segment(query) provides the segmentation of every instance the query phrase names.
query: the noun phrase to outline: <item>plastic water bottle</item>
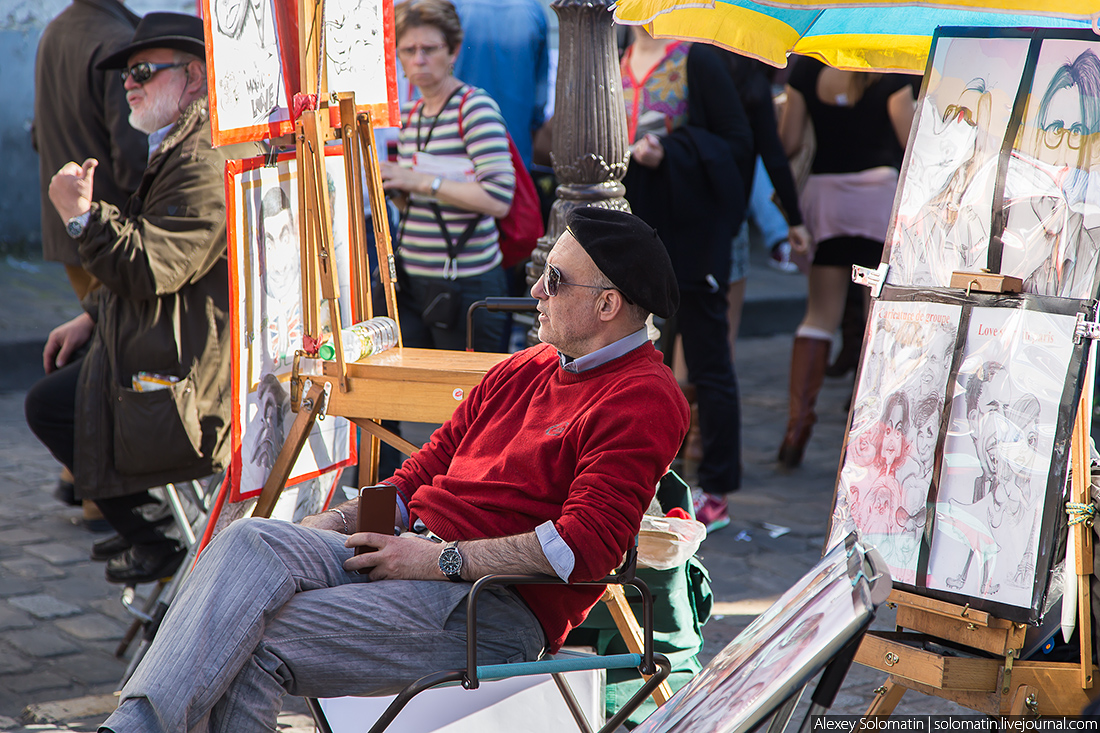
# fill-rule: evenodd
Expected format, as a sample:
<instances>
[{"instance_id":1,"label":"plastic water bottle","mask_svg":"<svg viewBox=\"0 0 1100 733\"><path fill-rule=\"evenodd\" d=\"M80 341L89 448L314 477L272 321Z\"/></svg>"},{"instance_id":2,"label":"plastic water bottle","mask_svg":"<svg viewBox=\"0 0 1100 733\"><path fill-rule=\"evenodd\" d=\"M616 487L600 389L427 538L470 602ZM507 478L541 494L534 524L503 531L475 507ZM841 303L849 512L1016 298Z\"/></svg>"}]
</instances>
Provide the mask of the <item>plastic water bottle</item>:
<instances>
[{"instance_id":1,"label":"plastic water bottle","mask_svg":"<svg viewBox=\"0 0 1100 733\"><path fill-rule=\"evenodd\" d=\"M383 316L373 318L342 329L341 334L345 362L356 362L393 347L397 342L397 325L391 318ZM321 345L318 352L321 358L328 361L335 360L335 346L332 340Z\"/></svg>"}]
</instances>

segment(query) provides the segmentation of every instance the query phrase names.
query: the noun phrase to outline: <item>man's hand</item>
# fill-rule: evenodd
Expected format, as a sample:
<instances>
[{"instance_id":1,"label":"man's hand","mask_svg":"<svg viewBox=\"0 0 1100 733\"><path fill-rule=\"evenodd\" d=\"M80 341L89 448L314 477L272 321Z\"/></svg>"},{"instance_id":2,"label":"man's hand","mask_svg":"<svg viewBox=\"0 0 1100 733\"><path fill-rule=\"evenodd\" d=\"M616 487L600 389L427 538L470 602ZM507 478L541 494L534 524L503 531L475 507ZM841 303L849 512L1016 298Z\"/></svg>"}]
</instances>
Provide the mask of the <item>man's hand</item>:
<instances>
[{"instance_id":1,"label":"man's hand","mask_svg":"<svg viewBox=\"0 0 1100 733\"><path fill-rule=\"evenodd\" d=\"M357 500L353 500L317 514L304 517L299 523L301 526L318 529L335 531L344 534L348 534L355 529L357 522Z\"/></svg>"},{"instance_id":2,"label":"man's hand","mask_svg":"<svg viewBox=\"0 0 1100 733\"><path fill-rule=\"evenodd\" d=\"M95 326L94 322L86 312L82 312L80 315L52 330L49 336L43 352L43 364L45 373L48 374L68 363L73 353L86 343L90 338Z\"/></svg>"},{"instance_id":3,"label":"man's hand","mask_svg":"<svg viewBox=\"0 0 1100 733\"><path fill-rule=\"evenodd\" d=\"M438 565L439 557L444 545L418 536L404 536L398 537L377 533L365 532L351 535L346 542L346 547L373 547L377 550L355 556L344 562L344 568L350 572L360 571L369 575L371 580L395 579L412 580L447 580Z\"/></svg>"},{"instance_id":4,"label":"man's hand","mask_svg":"<svg viewBox=\"0 0 1100 733\"><path fill-rule=\"evenodd\" d=\"M99 162L93 158L87 158L82 166L71 161L63 166L52 178L49 187L49 196L64 223L90 210L92 199L94 171Z\"/></svg>"}]
</instances>

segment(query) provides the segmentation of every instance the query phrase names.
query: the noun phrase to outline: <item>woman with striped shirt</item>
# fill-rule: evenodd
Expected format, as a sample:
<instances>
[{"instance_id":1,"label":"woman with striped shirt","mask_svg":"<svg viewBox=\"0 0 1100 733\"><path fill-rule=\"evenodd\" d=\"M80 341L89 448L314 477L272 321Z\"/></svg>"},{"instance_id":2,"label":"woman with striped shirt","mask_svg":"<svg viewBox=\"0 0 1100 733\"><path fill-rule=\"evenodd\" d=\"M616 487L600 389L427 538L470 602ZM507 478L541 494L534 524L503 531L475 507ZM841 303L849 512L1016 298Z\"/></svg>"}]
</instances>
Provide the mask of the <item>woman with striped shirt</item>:
<instances>
[{"instance_id":1,"label":"woman with striped shirt","mask_svg":"<svg viewBox=\"0 0 1100 733\"><path fill-rule=\"evenodd\" d=\"M402 270L399 309L404 345L408 346L450 349L466 348L465 315L470 304L487 296L507 294L495 219L508 215L516 182L505 126L496 103L483 91L453 77L453 65L462 40L462 29L453 5L447 0L407 0L395 7L397 51L409 83L419 88L422 98L404 108L398 147L398 163L382 163L382 175L386 190L397 195L403 211L398 229L397 247ZM473 348L482 351L502 351L504 344L504 315L478 311L474 321Z\"/></svg>"}]
</instances>

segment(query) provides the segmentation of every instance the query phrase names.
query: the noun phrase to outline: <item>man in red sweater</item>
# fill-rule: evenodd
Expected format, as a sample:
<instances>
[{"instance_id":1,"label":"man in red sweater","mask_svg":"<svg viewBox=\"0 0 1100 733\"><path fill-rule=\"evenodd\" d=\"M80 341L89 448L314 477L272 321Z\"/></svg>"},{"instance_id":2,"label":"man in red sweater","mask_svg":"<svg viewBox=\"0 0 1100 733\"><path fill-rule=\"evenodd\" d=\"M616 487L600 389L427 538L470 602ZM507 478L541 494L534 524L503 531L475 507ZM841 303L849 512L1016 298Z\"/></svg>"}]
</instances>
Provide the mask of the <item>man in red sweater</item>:
<instances>
[{"instance_id":1,"label":"man in red sweater","mask_svg":"<svg viewBox=\"0 0 1100 733\"><path fill-rule=\"evenodd\" d=\"M149 651L122 691L120 706L100 731L186 731L208 719L211 731L273 730L284 694L317 697L390 694L430 671L465 666L465 599L472 581L492 573L544 573L572 581L601 579L619 564L639 529L642 515L687 432L688 410L677 383L646 336L645 320L650 312L668 318L675 311L679 295L666 250L654 230L630 213L583 207L572 212L532 293L539 301L539 337L543 344L518 353L491 370L451 417L387 482L397 488L396 535L350 532L357 523L354 501L294 524L250 518L232 523L208 548L169 611ZM532 586L492 593L479 603L479 657L485 665L536 659L546 650L554 652L602 595L599 587ZM366 546L376 551L354 556L354 548Z\"/></svg>"}]
</instances>

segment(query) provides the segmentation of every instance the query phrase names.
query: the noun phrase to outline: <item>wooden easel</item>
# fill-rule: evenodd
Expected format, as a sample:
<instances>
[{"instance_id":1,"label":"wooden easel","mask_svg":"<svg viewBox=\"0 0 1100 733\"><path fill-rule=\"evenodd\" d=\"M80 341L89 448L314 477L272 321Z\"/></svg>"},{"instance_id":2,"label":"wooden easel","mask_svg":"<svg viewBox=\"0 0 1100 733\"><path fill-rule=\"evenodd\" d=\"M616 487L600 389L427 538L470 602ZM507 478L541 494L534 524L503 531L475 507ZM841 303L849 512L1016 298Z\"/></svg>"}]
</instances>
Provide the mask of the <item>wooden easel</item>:
<instances>
[{"instance_id":1,"label":"wooden easel","mask_svg":"<svg viewBox=\"0 0 1100 733\"><path fill-rule=\"evenodd\" d=\"M329 201L324 164L324 142L341 138L348 192L349 234L354 295L351 310L353 323L373 317L373 312L364 222L362 182L365 170L380 273L388 316L399 323L395 286L396 272L371 113L358 113L352 94L336 94L340 122L332 124L331 107L323 98L326 87L317 70L323 71L319 16L324 2L298 2L301 90L318 89L316 108L304 110L296 123L295 142L301 212L299 216L304 330L307 340L320 336L319 300L327 299L336 361L325 362L299 351L293 361L290 401L296 417L260 494L251 516L269 518L315 421L326 414L345 417L370 436L369 449L360 456L360 484L376 483L380 442L385 442L409 456L419 448L380 426L381 419L441 423L450 418L457 405L468 396L489 369L508 356L501 354L404 348L399 332L396 348L350 364L343 359L338 280L334 263ZM603 597L630 652L642 654L641 630L620 586L609 586ZM665 681L652 692L658 706L673 694Z\"/></svg>"},{"instance_id":2,"label":"wooden easel","mask_svg":"<svg viewBox=\"0 0 1100 733\"><path fill-rule=\"evenodd\" d=\"M1076 602L1080 658L1078 663L1019 660L1025 641L1026 625L1000 619L988 613L894 589L888 602L897 609L896 630L892 632L869 631L856 654L854 661L889 674L866 713L869 717L890 715L908 689L939 697L987 715L1078 715L1089 701L1093 682L1091 615L1089 582L1093 567L1092 533L1090 523L1071 524L1068 544L1075 556L1078 578L1076 599L1063 598L1063 603ZM1091 480L1089 455L1094 359L1090 358L1072 435L1071 450L1071 502L1088 504ZM927 643L945 642L994 655L990 657L954 656L922 648ZM959 282L973 283L975 278L964 278Z\"/></svg>"}]
</instances>

